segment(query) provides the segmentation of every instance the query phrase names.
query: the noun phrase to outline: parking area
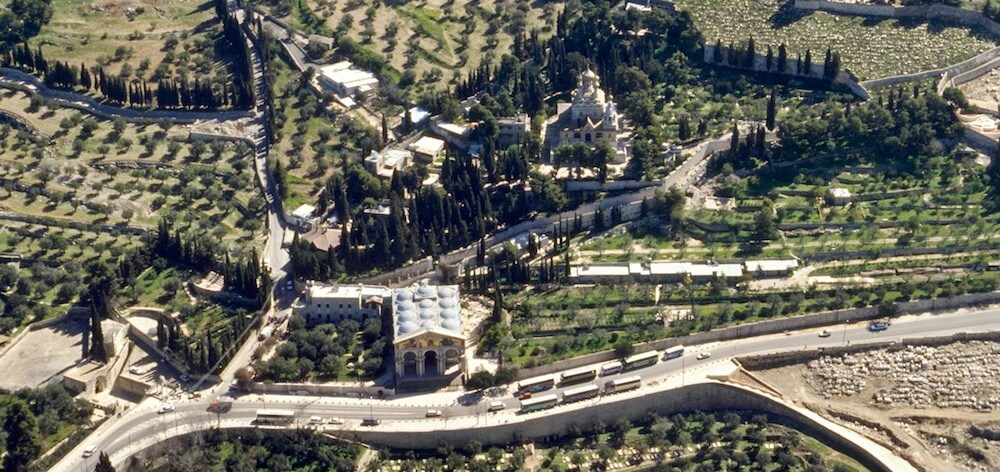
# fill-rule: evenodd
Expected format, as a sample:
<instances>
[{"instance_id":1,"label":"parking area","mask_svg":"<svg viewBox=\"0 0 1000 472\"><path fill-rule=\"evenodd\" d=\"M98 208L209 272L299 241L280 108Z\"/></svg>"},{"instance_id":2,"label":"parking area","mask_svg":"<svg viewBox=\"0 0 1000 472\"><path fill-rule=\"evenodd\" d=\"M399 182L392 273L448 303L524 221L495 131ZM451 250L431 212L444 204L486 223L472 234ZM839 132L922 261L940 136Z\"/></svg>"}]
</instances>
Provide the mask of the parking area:
<instances>
[{"instance_id":1,"label":"parking area","mask_svg":"<svg viewBox=\"0 0 1000 472\"><path fill-rule=\"evenodd\" d=\"M87 331L87 319L82 317L71 319L50 327L28 332L23 338L0 359L0 371L5 374L0 376L0 389L13 390L28 387L34 388L45 384L54 377L60 375L75 366L84 356L84 336Z\"/></svg>"}]
</instances>

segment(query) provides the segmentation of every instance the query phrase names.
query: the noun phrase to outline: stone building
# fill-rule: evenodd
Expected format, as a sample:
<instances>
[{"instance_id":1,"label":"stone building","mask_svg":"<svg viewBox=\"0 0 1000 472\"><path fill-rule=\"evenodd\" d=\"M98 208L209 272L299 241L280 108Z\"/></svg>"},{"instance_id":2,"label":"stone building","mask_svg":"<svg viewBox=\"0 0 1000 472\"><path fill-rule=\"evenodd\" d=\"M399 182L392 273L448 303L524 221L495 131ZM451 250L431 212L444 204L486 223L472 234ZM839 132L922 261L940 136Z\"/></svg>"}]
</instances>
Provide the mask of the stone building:
<instances>
[{"instance_id":1,"label":"stone building","mask_svg":"<svg viewBox=\"0 0 1000 472\"><path fill-rule=\"evenodd\" d=\"M616 149L616 159L611 163L620 164L625 162L626 152L624 144L620 138L623 131L619 119L615 104L600 87L600 77L589 69L581 74L578 87L573 93L571 104L563 102L557 104L557 114L546 122L546 149L550 151L564 143L572 144L582 143L592 147L604 139Z\"/></svg>"},{"instance_id":2,"label":"stone building","mask_svg":"<svg viewBox=\"0 0 1000 472\"><path fill-rule=\"evenodd\" d=\"M449 285L433 286L429 284L395 290L392 303L393 339L397 384L428 379L447 381L460 377L466 370L465 348L466 338L463 331L459 291L457 286Z\"/></svg>"},{"instance_id":3,"label":"stone building","mask_svg":"<svg viewBox=\"0 0 1000 472\"><path fill-rule=\"evenodd\" d=\"M392 295L390 289L383 286L356 284L343 285L339 284L327 285L311 281L307 283L303 298L293 307L294 311L305 319L309 324L332 323L352 319L362 322L369 317L381 317L383 302Z\"/></svg>"}]
</instances>

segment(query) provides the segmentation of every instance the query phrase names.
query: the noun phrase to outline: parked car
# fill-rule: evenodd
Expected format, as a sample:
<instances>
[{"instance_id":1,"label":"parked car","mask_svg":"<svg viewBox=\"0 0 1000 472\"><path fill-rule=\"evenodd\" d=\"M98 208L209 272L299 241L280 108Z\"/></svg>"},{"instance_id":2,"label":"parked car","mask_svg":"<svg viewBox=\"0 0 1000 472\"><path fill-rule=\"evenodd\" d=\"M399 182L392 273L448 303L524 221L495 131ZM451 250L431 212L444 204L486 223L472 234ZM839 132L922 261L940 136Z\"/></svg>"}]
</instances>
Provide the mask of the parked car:
<instances>
[{"instance_id":1,"label":"parked car","mask_svg":"<svg viewBox=\"0 0 1000 472\"><path fill-rule=\"evenodd\" d=\"M97 448L95 445L88 445L84 450L82 454L84 458L90 457L96 452Z\"/></svg>"},{"instance_id":2,"label":"parked car","mask_svg":"<svg viewBox=\"0 0 1000 472\"><path fill-rule=\"evenodd\" d=\"M180 379L185 382L187 382L191 380L191 378L188 374L184 373L180 375Z\"/></svg>"},{"instance_id":3,"label":"parked car","mask_svg":"<svg viewBox=\"0 0 1000 472\"><path fill-rule=\"evenodd\" d=\"M489 406L488 411L493 412L499 411L505 409L505 404L501 401L492 401Z\"/></svg>"},{"instance_id":4,"label":"parked car","mask_svg":"<svg viewBox=\"0 0 1000 472\"><path fill-rule=\"evenodd\" d=\"M524 391L526 392L523 392L518 395L518 399L521 400L530 399L532 396L532 392L528 391Z\"/></svg>"},{"instance_id":5,"label":"parked car","mask_svg":"<svg viewBox=\"0 0 1000 472\"><path fill-rule=\"evenodd\" d=\"M158 410L158 413L161 414L172 412L175 410L174 405L170 404L166 404Z\"/></svg>"},{"instance_id":6,"label":"parked car","mask_svg":"<svg viewBox=\"0 0 1000 472\"><path fill-rule=\"evenodd\" d=\"M376 426L380 424L380 420L377 418L364 418L361 422L361 426Z\"/></svg>"},{"instance_id":7,"label":"parked car","mask_svg":"<svg viewBox=\"0 0 1000 472\"><path fill-rule=\"evenodd\" d=\"M700 353L696 356L697 361L698 360L702 360L707 359L711 357L711 353L707 351L705 351Z\"/></svg>"},{"instance_id":8,"label":"parked car","mask_svg":"<svg viewBox=\"0 0 1000 472\"><path fill-rule=\"evenodd\" d=\"M311 424L323 424L324 422L323 418L319 416L311 416L309 422Z\"/></svg>"},{"instance_id":9,"label":"parked car","mask_svg":"<svg viewBox=\"0 0 1000 472\"><path fill-rule=\"evenodd\" d=\"M427 411L425 416L429 418L432 417L438 417L442 416L442 410L432 409Z\"/></svg>"},{"instance_id":10,"label":"parked car","mask_svg":"<svg viewBox=\"0 0 1000 472\"><path fill-rule=\"evenodd\" d=\"M338 417L333 417L328 419L328 424L337 425L342 425L344 424L344 420Z\"/></svg>"},{"instance_id":11,"label":"parked car","mask_svg":"<svg viewBox=\"0 0 1000 472\"><path fill-rule=\"evenodd\" d=\"M830 337L832 333L830 329L824 329L819 333L819 337L823 338L828 337Z\"/></svg>"}]
</instances>

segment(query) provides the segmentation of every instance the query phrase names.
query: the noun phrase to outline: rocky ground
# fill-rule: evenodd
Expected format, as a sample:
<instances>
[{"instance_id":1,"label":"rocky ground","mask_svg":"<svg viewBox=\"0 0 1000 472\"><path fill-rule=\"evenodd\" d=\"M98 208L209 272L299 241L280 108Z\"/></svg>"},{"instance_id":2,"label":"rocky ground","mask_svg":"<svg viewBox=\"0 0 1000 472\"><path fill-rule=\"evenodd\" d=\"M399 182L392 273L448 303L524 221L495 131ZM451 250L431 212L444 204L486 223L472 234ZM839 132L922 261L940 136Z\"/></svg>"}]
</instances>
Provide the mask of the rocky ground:
<instances>
[{"instance_id":1,"label":"rocky ground","mask_svg":"<svg viewBox=\"0 0 1000 472\"><path fill-rule=\"evenodd\" d=\"M825 357L803 364L752 372L786 396L898 450L918 466L929 471L1000 471L1000 362L1000 342L983 342L975 341L938 346L910 346L895 350L881 349L860 353Z\"/></svg>"}]
</instances>

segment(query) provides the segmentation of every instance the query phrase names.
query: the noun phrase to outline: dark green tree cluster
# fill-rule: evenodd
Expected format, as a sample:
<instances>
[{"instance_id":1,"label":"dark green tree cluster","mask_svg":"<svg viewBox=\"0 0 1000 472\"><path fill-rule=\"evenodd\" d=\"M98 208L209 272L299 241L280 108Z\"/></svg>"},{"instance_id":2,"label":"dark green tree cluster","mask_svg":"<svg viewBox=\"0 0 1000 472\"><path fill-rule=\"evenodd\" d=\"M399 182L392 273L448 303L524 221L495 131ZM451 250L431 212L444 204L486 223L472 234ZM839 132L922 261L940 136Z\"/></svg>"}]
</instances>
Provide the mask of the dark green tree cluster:
<instances>
[{"instance_id":1,"label":"dark green tree cluster","mask_svg":"<svg viewBox=\"0 0 1000 472\"><path fill-rule=\"evenodd\" d=\"M50 0L13 0L4 8L0 8L0 50L7 50L19 43L23 43L29 39L35 37L40 31L41 27L49 22L53 12Z\"/></svg>"},{"instance_id":2,"label":"dark green tree cluster","mask_svg":"<svg viewBox=\"0 0 1000 472\"><path fill-rule=\"evenodd\" d=\"M890 157L894 165L904 169L912 169L936 152L933 144L935 139L950 139L962 136L962 127L954 113L953 105L932 90L925 90L916 85L912 90L898 88L888 91L887 95L859 105L845 105L831 100L817 106L797 110L792 118L783 122L779 135L781 144L777 151L784 159L796 159L807 156L834 155L853 150L864 150L873 155Z\"/></svg>"},{"instance_id":3,"label":"dark green tree cluster","mask_svg":"<svg viewBox=\"0 0 1000 472\"><path fill-rule=\"evenodd\" d=\"M279 346L274 357L259 365L260 378L278 381L300 381L315 377L321 379L336 379L344 367L343 356L350 354L355 360L357 371L347 373L371 377L379 375L384 367L383 358L389 354L388 332L384 329L380 318L372 317L365 320L363 326L356 321L349 319L334 324L321 324L312 328L307 328L305 320L297 315L293 315L289 322L289 334L288 341ZM364 353L363 361L357 360Z\"/></svg>"},{"instance_id":4,"label":"dark green tree cluster","mask_svg":"<svg viewBox=\"0 0 1000 472\"><path fill-rule=\"evenodd\" d=\"M42 438L56 434L66 425L85 425L89 420L93 407L84 401L75 399L59 384L51 383L40 389L23 389L15 392L10 402L3 405L2 424L6 439L6 454L3 460L3 471L27 471L30 464L42 451Z\"/></svg>"}]
</instances>

